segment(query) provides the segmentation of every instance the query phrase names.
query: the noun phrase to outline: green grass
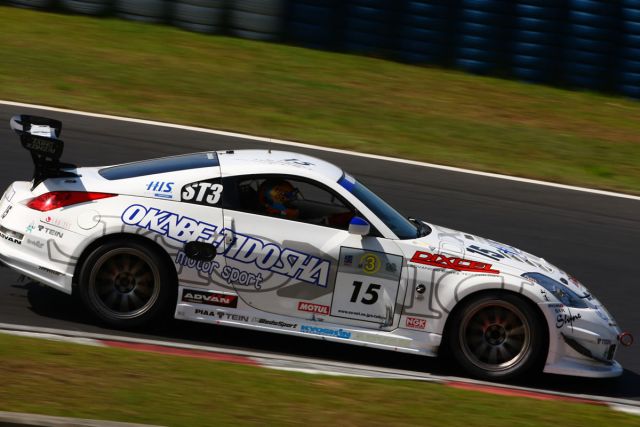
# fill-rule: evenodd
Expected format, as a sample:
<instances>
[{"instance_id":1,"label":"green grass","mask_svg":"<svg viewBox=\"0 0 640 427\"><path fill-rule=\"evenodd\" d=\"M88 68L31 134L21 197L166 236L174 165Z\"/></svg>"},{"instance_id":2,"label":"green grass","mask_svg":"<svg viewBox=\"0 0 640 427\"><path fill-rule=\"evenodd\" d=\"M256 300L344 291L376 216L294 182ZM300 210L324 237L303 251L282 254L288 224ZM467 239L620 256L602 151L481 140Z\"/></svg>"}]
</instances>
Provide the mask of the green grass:
<instances>
[{"instance_id":1,"label":"green grass","mask_svg":"<svg viewBox=\"0 0 640 427\"><path fill-rule=\"evenodd\" d=\"M592 405L546 401L490 395L421 382L314 376L225 363L47 341L0 334L0 410L189 427L219 425L381 426L425 425L451 427L560 425L567 427L640 425L640 418Z\"/></svg>"},{"instance_id":2,"label":"green grass","mask_svg":"<svg viewBox=\"0 0 640 427\"><path fill-rule=\"evenodd\" d=\"M200 35L165 26L147 25L118 20L57 15L0 6L0 98L223 129L463 167L640 194L640 103L599 94L569 91L499 79L474 76L454 71L405 65L383 60L231 38Z\"/></svg>"}]
</instances>

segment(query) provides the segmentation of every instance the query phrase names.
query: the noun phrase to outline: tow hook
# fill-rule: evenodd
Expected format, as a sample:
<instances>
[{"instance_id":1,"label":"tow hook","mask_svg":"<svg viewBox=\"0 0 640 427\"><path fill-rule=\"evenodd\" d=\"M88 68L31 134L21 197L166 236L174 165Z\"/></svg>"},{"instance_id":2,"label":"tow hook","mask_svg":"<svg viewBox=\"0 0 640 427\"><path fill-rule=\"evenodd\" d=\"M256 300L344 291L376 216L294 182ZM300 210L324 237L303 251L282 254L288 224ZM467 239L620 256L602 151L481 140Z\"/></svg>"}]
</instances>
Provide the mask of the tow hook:
<instances>
[{"instance_id":1,"label":"tow hook","mask_svg":"<svg viewBox=\"0 0 640 427\"><path fill-rule=\"evenodd\" d=\"M632 345L634 341L634 339L632 335L628 332L624 332L620 334L619 333L618 339L621 344L626 347L628 347Z\"/></svg>"}]
</instances>

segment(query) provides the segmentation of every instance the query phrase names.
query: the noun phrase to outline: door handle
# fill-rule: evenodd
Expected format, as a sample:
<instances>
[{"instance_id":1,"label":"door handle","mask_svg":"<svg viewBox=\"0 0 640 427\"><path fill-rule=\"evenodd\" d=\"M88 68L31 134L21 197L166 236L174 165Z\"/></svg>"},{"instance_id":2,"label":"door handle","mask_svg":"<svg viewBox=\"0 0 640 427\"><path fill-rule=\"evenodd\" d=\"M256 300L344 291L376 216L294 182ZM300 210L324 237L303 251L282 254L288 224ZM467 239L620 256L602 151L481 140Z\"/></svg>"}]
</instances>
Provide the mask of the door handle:
<instances>
[{"instance_id":1,"label":"door handle","mask_svg":"<svg viewBox=\"0 0 640 427\"><path fill-rule=\"evenodd\" d=\"M234 242L235 238L234 236L235 232L235 221L233 217L225 215L223 219L224 221L225 228L232 232L226 232L225 235L224 239L225 247L229 246Z\"/></svg>"}]
</instances>

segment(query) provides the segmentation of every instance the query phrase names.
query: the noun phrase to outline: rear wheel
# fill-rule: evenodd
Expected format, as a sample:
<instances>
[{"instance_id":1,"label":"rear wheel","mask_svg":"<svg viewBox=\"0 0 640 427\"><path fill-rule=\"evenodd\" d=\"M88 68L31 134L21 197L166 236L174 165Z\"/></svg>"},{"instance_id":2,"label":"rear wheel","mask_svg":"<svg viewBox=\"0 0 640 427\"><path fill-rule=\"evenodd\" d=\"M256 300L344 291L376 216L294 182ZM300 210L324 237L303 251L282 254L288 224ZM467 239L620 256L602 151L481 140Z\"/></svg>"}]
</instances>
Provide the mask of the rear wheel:
<instances>
[{"instance_id":1,"label":"rear wheel","mask_svg":"<svg viewBox=\"0 0 640 427\"><path fill-rule=\"evenodd\" d=\"M81 298L90 311L102 321L112 326L122 328L142 326L166 313L175 287L174 275L159 251L143 243L135 241L118 240L103 244L92 251L84 262L79 274L79 291Z\"/></svg>"},{"instance_id":2,"label":"rear wheel","mask_svg":"<svg viewBox=\"0 0 640 427\"><path fill-rule=\"evenodd\" d=\"M472 375L485 379L504 380L522 375L536 368L546 353L546 346L544 330L545 326L533 308L518 296L509 294L485 294L464 302L453 314L449 340L452 353L460 365Z\"/></svg>"}]
</instances>

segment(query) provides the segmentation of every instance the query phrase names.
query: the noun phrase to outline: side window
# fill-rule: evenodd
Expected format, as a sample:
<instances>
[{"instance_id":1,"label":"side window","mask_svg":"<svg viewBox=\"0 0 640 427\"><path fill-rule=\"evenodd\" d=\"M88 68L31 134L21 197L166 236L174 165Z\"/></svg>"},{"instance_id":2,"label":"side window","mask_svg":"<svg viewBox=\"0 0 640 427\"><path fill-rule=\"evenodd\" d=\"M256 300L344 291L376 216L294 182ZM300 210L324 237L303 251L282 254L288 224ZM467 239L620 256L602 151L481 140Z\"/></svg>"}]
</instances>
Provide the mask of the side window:
<instances>
[{"instance_id":1,"label":"side window","mask_svg":"<svg viewBox=\"0 0 640 427\"><path fill-rule=\"evenodd\" d=\"M316 183L296 177L280 175L255 175L227 178L223 180L224 190L223 201L225 208L329 227L346 230L352 217L356 215L355 209L334 192Z\"/></svg>"}]
</instances>

